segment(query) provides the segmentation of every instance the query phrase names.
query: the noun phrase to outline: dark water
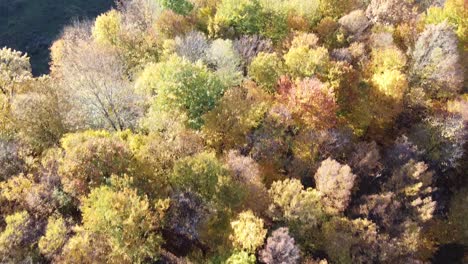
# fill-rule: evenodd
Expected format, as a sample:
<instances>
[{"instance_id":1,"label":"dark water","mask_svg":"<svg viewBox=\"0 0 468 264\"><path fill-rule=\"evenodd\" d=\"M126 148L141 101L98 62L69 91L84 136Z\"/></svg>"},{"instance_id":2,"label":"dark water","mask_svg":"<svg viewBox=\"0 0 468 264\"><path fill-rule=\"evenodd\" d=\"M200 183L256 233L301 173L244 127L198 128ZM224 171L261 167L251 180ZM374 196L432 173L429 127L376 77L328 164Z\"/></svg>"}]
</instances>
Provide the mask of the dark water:
<instances>
[{"instance_id":1,"label":"dark water","mask_svg":"<svg viewBox=\"0 0 468 264\"><path fill-rule=\"evenodd\" d=\"M27 52L31 59L33 74L37 76L49 72L49 47L59 35L63 27L70 23L75 19L91 19L111 8L113 4L113 0L0 0L0 47L6 46L20 51Z\"/></svg>"}]
</instances>

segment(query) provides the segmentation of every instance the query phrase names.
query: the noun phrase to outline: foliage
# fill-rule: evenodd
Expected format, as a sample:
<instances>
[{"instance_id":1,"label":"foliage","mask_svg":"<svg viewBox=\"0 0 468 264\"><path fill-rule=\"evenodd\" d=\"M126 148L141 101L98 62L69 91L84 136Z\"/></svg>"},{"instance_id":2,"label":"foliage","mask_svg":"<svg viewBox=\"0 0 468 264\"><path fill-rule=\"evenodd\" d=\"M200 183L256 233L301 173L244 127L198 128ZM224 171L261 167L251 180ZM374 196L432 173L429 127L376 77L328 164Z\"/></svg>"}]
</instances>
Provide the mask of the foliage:
<instances>
[{"instance_id":1,"label":"foliage","mask_svg":"<svg viewBox=\"0 0 468 264\"><path fill-rule=\"evenodd\" d=\"M273 182L269 190L269 193L273 203L270 209L273 212L279 210L280 217L292 222L298 222L305 227L313 227L320 223L323 217L323 211L321 201L321 194L316 190L309 188L305 189L298 179L287 179L286 180Z\"/></svg>"},{"instance_id":2,"label":"foliage","mask_svg":"<svg viewBox=\"0 0 468 264\"><path fill-rule=\"evenodd\" d=\"M0 140L0 174L2 180L6 180L10 177L20 173L25 167L25 162L21 156L20 149L19 145L15 142L12 141Z\"/></svg>"},{"instance_id":3,"label":"foliage","mask_svg":"<svg viewBox=\"0 0 468 264\"><path fill-rule=\"evenodd\" d=\"M92 33L95 40L100 43L107 44L116 45L118 41L118 36L120 32L121 16L119 12L115 10L112 10L108 12L97 17L95 23Z\"/></svg>"},{"instance_id":4,"label":"foliage","mask_svg":"<svg viewBox=\"0 0 468 264\"><path fill-rule=\"evenodd\" d=\"M227 264L254 264L256 261L255 255L249 253L244 251L239 251L241 252L237 252L231 255L226 261Z\"/></svg>"},{"instance_id":5,"label":"foliage","mask_svg":"<svg viewBox=\"0 0 468 264\"><path fill-rule=\"evenodd\" d=\"M195 128L200 128L203 123L202 115L216 106L217 102L222 96L225 88L218 77L204 66L200 64L193 64L186 60L176 56L171 56L168 61L155 64L151 64L147 66L139 78L136 85L140 91L144 91L149 95L157 95L153 103L152 112L159 108L164 111L178 110L187 113L189 126Z\"/></svg>"},{"instance_id":6,"label":"foliage","mask_svg":"<svg viewBox=\"0 0 468 264\"><path fill-rule=\"evenodd\" d=\"M210 47L206 53L206 60L208 64L216 70L215 72L217 76L221 81L225 87L230 87L234 86L239 85L242 79L242 74L240 71L240 59L236 52L234 51L232 41L228 40L217 39L212 42Z\"/></svg>"},{"instance_id":7,"label":"foliage","mask_svg":"<svg viewBox=\"0 0 468 264\"><path fill-rule=\"evenodd\" d=\"M455 31L458 37L460 42L465 50L466 50L468 30L468 20L465 13L466 7L464 1L460 0L446 0L443 7L437 6L432 6L425 12L427 12L424 18L424 23L429 24L438 24L446 21L455 27Z\"/></svg>"},{"instance_id":8,"label":"foliage","mask_svg":"<svg viewBox=\"0 0 468 264\"><path fill-rule=\"evenodd\" d=\"M299 81L289 89L281 91L280 98L295 117L301 121L304 125L316 129L326 129L334 127L337 121L336 114L338 108L333 90L328 86L315 78L307 78Z\"/></svg>"},{"instance_id":9,"label":"foliage","mask_svg":"<svg viewBox=\"0 0 468 264\"><path fill-rule=\"evenodd\" d=\"M187 15L193 8L193 4L189 1L185 0L159 0L160 4L161 2L162 7L170 9L176 13L179 14L183 15Z\"/></svg>"},{"instance_id":10,"label":"foliage","mask_svg":"<svg viewBox=\"0 0 468 264\"><path fill-rule=\"evenodd\" d=\"M193 31L180 38L179 36L175 38L175 51L177 55L190 61L194 63L200 60L206 60L206 53L209 47L209 43L206 37L202 32Z\"/></svg>"},{"instance_id":11,"label":"foliage","mask_svg":"<svg viewBox=\"0 0 468 264\"><path fill-rule=\"evenodd\" d=\"M261 258L262 262L269 264L278 263L292 263L290 264L298 263L300 256L300 252L295 243L294 238L290 237L288 228L282 227L272 232L271 237L268 237L267 242L265 248L260 253Z\"/></svg>"},{"instance_id":12,"label":"foliage","mask_svg":"<svg viewBox=\"0 0 468 264\"><path fill-rule=\"evenodd\" d=\"M267 231L264 227L264 223L263 220L257 217L250 211L244 211L239 214L237 220L231 222L231 225L233 232L230 238L232 240L234 247L240 250L245 250L246 252L253 253L258 248L263 245L264 241Z\"/></svg>"},{"instance_id":13,"label":"foliage","mask_svg":"<svg viewBox=\"0 0 468 264\"><path fill-rule=\"evenodd\" d=\"M459 55L457 49L458 41L456 36L451 27L446 22L436 25L429 25L419 37L415 45L413 55L412 76L416 85L420 85L429 96L437 98L444 97L451 97L461 89L463 81L463 72L460 63Z\"/></svg>"},{"instance_id":14,"label":"foliage","mask_svg":"<svg viewBox=\"0 0 468 264\"><path fill-rule=\"evenodd\" d=\"M21 52L10 49L5 47L5 48L0 49L0 90L3 95L10 99L17 93L20 85L31 78L31 66L27 54L22 54Z\"/></svg>"},{"instance_id":15,"label":"foliage","mask_svg":"<svg viewBox=\"0 0 468 264\"><path fill-rule=\"evenodd\" d=\"M296 47L293 46L284 56L284 60L288 71L293 77L298 78L310 77L314 75L319 75L317 76L325 75L328 67L329 60L328 53L326 49L322 47L312 49L304 45Z\"/></svg>"},{"instance_id":16,"label":"foliage","mask_svg":"<svg viewBox=\"0 0 468 264\"><path fill-rule=\"evenodd\" d=\"M264 18L262 12L262 8L257 0L252 1L246 0L236 1L238 0L222 0L217 7L216 15L213 19L211 27L214 34L225 34L231 27L235 33L242 34L252 35L260 32Z\"/></svg>"},{"instance_id":17,"label":"foliage","mask_svg":"<svg viewBox=\"0 0 468 264\"><path fill-rule=\"evenodd\" d=\"M351 168L347 165L343 165L329 158L322 162L319 168L314 176L317 190L323 194L323 198L322 200L325 206L326 211L339 213L344 211L347 207L351 198L351 193L356 177L351 171Z\"/></svg>"},{"instance_id":18,"label":"foliage","mask_svg":"<svg viewBox=\"0 0 468 264\"><path fill-rule=\"evenodd\" d=\"M61 145L64 150L64 154L60 161L59 171L64 185L64 190L76 196L85 195L93 188L105 183L113 174L122 175L127 172L130 172L130 168L132 161L132 154L125 142L105 131L89 131L81 133L71 134L64 137L61 142Z\"/></svg>"},{"instance_id":19,"label":"foliage","mask_svg":"<svg viewBox=\"0 0 468 264\"><path fill-rule=\"evenodd\" d=\"M282 60L278 57L276 53L266 53L260 52L252 61L249 67L249 75L266 91L271 93L275 92L276 85L280 76L284 73L284 68Z\"/></svg>"},{"instance_id":20,"label":"foliage","mask_svg":"<svg viewBox=\"0 0 468 264\"><path fill-rule=\"evenodd\" d=\"M237 145L241 146L246 144L248 133L253 129L258 127L265 113L268 109L270 104L268 95L264 92L254 85L245 84L239 87L234 87L226 91L217 106L209 112L204 115L204 125L202 129L203 133L208 144L218 150L222 147L228 149L233 148Z\"/></svg>"},{"instance_id":21,"label":"foliage","mask_svg":"<svg viewBox=\"0 0 468 264\"><path fill-rule=\"evenodd\" d=\"M412 1L386 0L371 0L366 10L366 14L372 22L376 23L389 24L396 24L402 21L409 21L415 17L415 13L413 9Z\"/></svg>"},{"instance_id":22,"label":"foliage","mask_svg":"<svg viewBox=\"0 0 468 264\"><path fill-rule=\"evenodd\" d=\"M44 236L40 238L38 246L41 253L49 257L54 256L57 252L61 250L62 246L66 243L67 229L64 219L56 216L51 216L48 220L46 231Z\"/></svg>"},{"instance_id":23,"label":"foliage","mask_svg":"<svg viewBox=\"0 0 468 264\"><path fill-rule=\"evenodd\" d=\"M107 243L112 250L106 258L110 261L121 261L125 263L141 263L147 258L157 259L159 252L159 248L162 240L157 231L160 226L161 217L163 216L164 210L156 209L160 211L153 212L152 207L146 197L140 197L135 190L127 186L124 180L120 185L116 179L114 180L116 186L110 187L106 186L102 186L92 190L88 197L84 198L81 208L83 215L83 227L85 231L100 237Z\"/></svg>"},{"instance_id":24,"label":"foliage","mask_svg":"<svg viewBox=\"0 0 468 264\"><path fill-rule=\"evenodd\" d=\"M252 0L118 0L111 10L91 20L74 21L60 33L51 48L50 75L32 77L28 55L6 48L0 49L0 263L260 263L465 263L466 223L467 98L464 71L466 55L466 25L464 1L362 0ZM26 17L36 20L23 0L15 0L5 6L8 14L24 8ZM15 16L6 27L25 27L24 31L48 35ZM32 35L33 50L44 49L47 40ZM69 12L76 12L73 0L68 0ZM7 30L6 42L18 41Z\"/></svg>"},{"instance_id":25,"label":"foliage","mask_svg":"<svg viewBox=\"0 0 468 264\"><path fill-rule=\"evenodd\" d=\"M2 258L1 260L7 262L14 262L15 258L20 261L21 258L21 248L27 244L27 235L33 235L28 233L32 231L30 226L32 223L29 215L26 211L22 211L6 216L5 218L6 226L2 233L0 233L0 251Z\"/></svg>"}]
</instances>

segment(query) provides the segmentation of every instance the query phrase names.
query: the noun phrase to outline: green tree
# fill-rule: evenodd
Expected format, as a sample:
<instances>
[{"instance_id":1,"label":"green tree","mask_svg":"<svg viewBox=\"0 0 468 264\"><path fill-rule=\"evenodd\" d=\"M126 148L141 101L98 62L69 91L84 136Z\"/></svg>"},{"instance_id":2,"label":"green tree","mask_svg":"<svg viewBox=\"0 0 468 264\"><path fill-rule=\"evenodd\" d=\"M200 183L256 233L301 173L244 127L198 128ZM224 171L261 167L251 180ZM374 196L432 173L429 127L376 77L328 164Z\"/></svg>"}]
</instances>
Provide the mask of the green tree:
<instances>
[{"instance_id":1,"label":"green tree","mask_svg":"<svg viewBox=\"0 0 468 264\"><path fill-rule=\"evenodd\" d=\"M262 30L262 26L264 18L262 8L260 4L257 0L222 0L218 5L216 13L210 26L213 34L220 35L226 35L231 27L235 33L251 35L258 33Z\"/></svg>"},{"instance_id":2,"label":"green tree","mask_svg":"<svg viewBox=\"0 0 468 264\"><path fill-rule=\"evenodd\" d=\"M159 1L164 8L170 9L176 13L182 15L186 15L192 10L194 6L193 5L190 1L182 0L159 0Z\"/></svg>"},{"instance_id":3,"label":"green tree","mask_svg":"<svg viewBox=\"0 0 468 264\"><path fill-rule=\"evenodd\" d=\"M288 52L284 55L284 59L288 72L291 76L295 78L299 78L310 77L314 75L322 76L326 75L329 65L329 58L327 49L323 47L319 47L311 49L310 47L304 45L296 47L291 47Z\"/></svg>"},{"instance_id":4,"label":"green tree","mask_svg":"<svg viewBox=\"0 0 468 264\"><path fill-rule=\"evenodd\" d=\"M202 115L216 106L217 102L223 95L225 88L222 83L216 75L208 70L207 67L199 63L193 64L188 61L177 56L173 55L167 61L156 64L152 64L148 65L137 80L136 87L141 91L145 91L148 95L155 96L150 112L159 110L168 111L177 110L187 114L188 120L188 125L193 128L199 128L203 125Z\"/></svg>"},{"instance_id":5,"label":"green tree","mask_svg":"<svg viewBox=\"0 0 468 264\"><path fill-rule=\"evenodd\" d=\"M280 77L284 72L284 66L282 60L278 57L276 53L266 53L260 52L252 61L249 67L248 71L250 76L265 90L270 93L274 93L277 84Z\"/></svg>"},{"instance_id":6,"label":"green tree","mask_svg":"<svg viewBox=\"0 0 468 264\"><path fill-rule=\"evenodd\" d=\"M170 180L173 185L185 191L189 191L194 192L209 200L213 199L216 193L218 182L222 177L227 175L227 171L217 159L214 153L203 152L193 157L188 157L180 160L175 163L173 172Z\"/></svg>"}]
</instances>

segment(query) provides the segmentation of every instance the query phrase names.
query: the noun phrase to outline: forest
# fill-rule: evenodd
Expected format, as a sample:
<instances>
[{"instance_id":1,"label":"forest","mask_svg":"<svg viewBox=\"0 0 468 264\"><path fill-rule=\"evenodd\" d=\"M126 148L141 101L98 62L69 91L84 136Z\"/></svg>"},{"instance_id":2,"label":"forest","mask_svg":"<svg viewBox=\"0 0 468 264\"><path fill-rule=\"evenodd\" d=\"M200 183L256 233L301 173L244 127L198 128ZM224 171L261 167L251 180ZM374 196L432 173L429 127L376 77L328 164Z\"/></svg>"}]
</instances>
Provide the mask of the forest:
<instances>
[{"instance_id":1,"label":"forest","mask_svg":"<svg viewBox=\"0 0 468 264\"><path fill-rule=\"evenodd\" d=\"M29 54L9 47L0 47L0 264L60 263L249 264L321 264L376 263L435 264L468 263L468 106L468 87L464 72L468 63L468 16L466 0L116 0L114 7L93 19L78 19L66 26L50 47L50 74L33 76Z\"/></svg>"}]
</instances>

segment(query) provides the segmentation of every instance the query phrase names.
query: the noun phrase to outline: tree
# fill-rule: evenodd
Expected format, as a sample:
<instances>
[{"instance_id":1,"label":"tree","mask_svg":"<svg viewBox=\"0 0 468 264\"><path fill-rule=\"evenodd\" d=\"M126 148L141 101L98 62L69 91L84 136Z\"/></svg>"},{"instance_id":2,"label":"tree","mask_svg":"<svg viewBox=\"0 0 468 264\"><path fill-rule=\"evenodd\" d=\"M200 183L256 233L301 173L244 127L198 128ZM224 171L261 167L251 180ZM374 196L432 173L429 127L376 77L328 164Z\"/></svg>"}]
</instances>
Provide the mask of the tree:
<instances>
[{"instance_id":1,"label":"tree","mask_svg":"<svg viewBox=\"0 0 468 264\"><path fill-rule=\"evenodd\" d=\"M351 35L355 38L357 38L368 28L370 23L363 10L358 9L351 12L340 18L338 22L339 22L342 27Z\"/></svg>"},{"instance_id":2,"label":"tree","mask_svg":"<svg viewBox=\"0 0 468 264\"><path fill-rule=\"evenodd\" d=\"M251 210L242 212L238 215L237 220L231 222L231 226L233 231L230 237L235 248L241 250L243 250L249 253L254 253L256 249L263 245L264 241L267 231L264 227L264 223L263 220L255 216Z\"/></svg>"},{"instance_id":3,"label":"tree","mask_svg":"<svg viewBox=\"0 0 468 264\"><path fill-rule=\"evenodd\" d=\"M367 17L374 23L391 24L397 24L403 21L409 21L415 18L417 14L413 9L413 5L411 1L389 0L372 0L367 7L366 12Z\"/></svg>"},{"instance_id":4,"label":"tree","mask_svg":"<svg viewBox=\"0 0 468 264\"><path fill-rule=\"evenodd\" d=\"M241 252L236 252L231 255L226 261L226 264L252 264L256 263L256 258L254 254L248 254L250 253L243 251L239 251Z\"/></svg>"},{"instance_id":5,"label":"tree","mask_svg":"<svg viewBox=\"0 0 468 264\"><path fill-rule=\"evenodd\" d=\"M342 213L347 207L351 198L351 193L356 177L351 171L351 168L347 165L342 165L336 161L329 158L322 162L314 177L316 182L316 189L324 195L322 200L325 206L325 210L332 213Z\"/></svg>"},{"instance_id":6,"label":"tree","mask_svg":"<svg viewBox=\"0 0 468 264\"><path fill-rule=\"evenodd\" d=\"M149 95L155 97L150 111L158 111L158 109L165 111L177 110L187 114L189 127L198 129L203 125L202 115L215 107L218 101L223 95L225 88L219 78L200 63L192 64L187 60L174 55L170 57L167 61L156 64L149 64L142 73L137 81L136 86L140 91L144 91Z\"/></svg>"},{"instance_id":7,"label":"tree","mask_svg":"<svg viewBox=\"0 0 468 264\"><path fill-rule=\"evenodd\" d=\"M224 35L229 32L230 27L234 32L232 33L251 35L259 33L261 31L264 18L262 8L257 0L252 1L246 0L237 1L233 0L222 0L218 6L215 16L211 25L210 26L211 33L217 35Z\"/></svg>"},{"instance_id":8,"label":"tree","mask_svg":"<svg viewBox=\"0 0 468 264\"><path fill-rule=\"evenodd\" d=\"M206 60L209 66L213 67L215 69L215 73L221 81L225 87L230 87L234 86L239 85L242 80L242 73L240 70L240 58L233 48L232 40L215 39L211 44L209 48L206 53Z\"/></svg>"},{"instance_id":9,"label":"tree","mask_svg":"<svg viewBox=\"0 0 468 264\"><path fill-rule=\"evenodd\" d=\"M188 192L184 192L182 193L177 193L172 196L165 219L164 233L164 237L169 248L177 250L182 255L188 254L193 247L198 247L202 250L205 250L205 246L201 242L200 226L209 216L209 209L201 198L201 197L194 193Z\"/></svg>"},{"instance_id":10,"label":"tree","mask_svg":"<svg viewBox=\"0 0 468 264\"><path fill-rule=\"evenodd\" d=\"M193 5L190 1L182 0L159 0L159 1L164 8L170 9L176 13L182 15L186 15L192 10L194 6Z\"/></svg>"},{"instance_id":11,"label":"tree","mask_svg":"<svg viewBox=\"0 0 468 264\"><path fill-rule=\"evenodd\" d=\"M45 77L41 77L32 81L32 90L26 93L19 94L13 98L11 106L11 113L19 139L36 153L40 153L47 148L58 144L61 137L66 131L64 120L64 113L59 101L57 88L51 79Z\"/></svg>"},{"instance_id":12,"label":"tree","mask_svg":"<svg viewBox=\"0 0 468 264\"><path fill-rule=\"evenodd\" d=\"M329 259L337 263L369 263L375 261L379 261L379 252L384 251L378 246L382 243L385 243L378 235L377 230L377 226L372 222L366 219L359 219L350 220L346 218L340 218L336 217L325 223L323 227L323 243Z\"/></svg>"},{"instance_id":13,"label":"tree","mask_svg":"<svg viewBox=\"0 0 468 264\"><path fill-rule=\"evenodd\" d=\"M65 191L75 196L86 195L90 189L97 187L104 183L114 174L121 175L131 171L133 156L125 142L107 132L101 131L88 131L83 133L70 134L61 139L61 145L64 150L64 154L60 161L59 170Z\"/></svg>"},{"instance_id":14,"label":"tree","mask_svg":"<svg viewBox=\"0 0 468 264\"><path fill-rule=\"evenodd\" d=\"M466 137L467 133L466 128L466 124L461 116L442 114L435 116L430 116L424 119L421 123L415 124L410 131L409 138L418 148L420 150L424 152L422 156L426 157L433 164L444 171L450 168L454 168L460 165L461 160L463 156L464 151L463 147L466 141Z\"/></svg>"},{"instance_id":15,"label":"tree","mask_svg":"<svg viewBox=\"0 0 468 264\"><path fill-rule=\"evenodd\" d=\"M61 92L64 101L68 104L69 110L66 116L67 124L74 128L86 128L101 129L122 130L134 128L143 112L142 107L142 98L135 92L126 72L126 68L123 62L114 49L110 47L95 46L88 42L84 41L79 41L76 46L70 47L71 51L66 51L62 56L57 72L61 76L60 80Z\"/></svg>"},{"instance_id":16,"label":"tree","mask_svg":"<svg viewBox=\"0 0 468 264\"><path fill-rule=\"evenodd\" d=\"M419 37L415 45L413 53L413 63L411 69L412 82L416 85L420 85L431 98L438 98L451 97L459 91L462 87L464 77L457 48L458 42L457 38L451 27L445 22L435 25L429 25Z\"/></svg>"},{"instance_id":17,"label":"tree","mask_svg":"<svg viewBox=\"0 0 468 264\"><path fill-rule=\"evenodd\" d=\"M27 248L32 241L28 241L28 238L33 238L35 234L31 224L33 224L30 218L30 215L25 211L21 211L10 215L5 216L6 227L0 234L0 253L2 262L18 262L23 260L27 258L28 254Z\"/></svg>"},{"instance_id":18,"label":"tree","mask_svg":"<svg viewBox=\"0 0 468 264\"><path fill-rule=\"evenodd\" d=\"M337 121L336 113L338 109L334 92L329 86L321 82L316 78L307 78L299 81L289 89L280 92L279 98L290 110L294 117L298 119L304 126L316 129L326 129L334 127Z\"/></svg>"},{"instance_id":19,"label":"tree","mask_svg":"<svg viewBox=\"0 0 468 264\"><path fill-rule=\"evenodd\" d=\"M295 78L300 78L311 77L315 75L321 76L326 75L329 63L329 59L328 52L325 48L321 47L314 48L312 49L307 46L303 45L296 47L291 47L287 53L284 56L285 65L287 66L287 71Z\"/></svg>"},{"instance_id":20,"label":"tree","mask_svg":"<svg viewBox=\"0 0 468 264\"><path fill-rule=\"evenodd\" d=\"M178 36L175 39L175 51L177 55L190 61L193 63L197 62L199 60L206 61L206 53L210 46L210 44L206 37L203 33L196 31L192 31L182 37Z\"/></svg>"},{"instance_id":21,"label":"tree","mask_svg":"<svg viewBox=\"0 0 468 264\"><path fill-rule=\"evenodd\" d=\"M228 89L220 100L217 106L203 116L204 122L202 129L203 135L208 145L219 151L223 149L230 149L239 146L243 146L247 144L247 134L260 125L263 117L268 110L271 99L266 93L254 84L246 82L241 86Z\"/></svg>"},{"instance_id":22,"label":"tree","mask_svg":"<svg viewBox=\"0 0 468 264\"><path fill-rule=\"evenodd\" d=\"M25 169L25 162L22 157L21 152L20 146L17 142L4 140L0 140L0 178L2 181L7 180L11 177L17 175Z\"/></svg>"},{"instance_id":23,"label":"tree","mask_svg":"<svg viewBox=\"0 0 468 264\"><path fill-rule=\"evenodd\" d=\"M188 157L180 160L175 163L173 172L170 179L173 185L183 191L188 191L196 193L200 195L205 199L209 200L213 199L216 193L218 181L227 174L226 170L223 166L217 159L213 153L203 152L192 157Z\"/></svg>"},{"instance_id":24,"label":"tree","mask_svg":"<svg viewBox=\"0 0 468 264\"><path fill-rule=\"evenodd\" d=\"M22 83L26 82L32 78L31 69L28 55L5 47L0 50L0 92L10 101L16 93L20 92L21 87Z\"/></svg>"},{"instance_id":25,"label":"tree","mask_svg":"<svg viewBox=\"0 0 468 264\"><path fill-rule=\"evenodd\" d=\"M250 36L244 35L234 41L233 46L236 51L239 55L241 59L241 67L243 70L245 76L247 69L253 59L261 52L267 53L271 53L273 51L272 44L271 40L261 37L257 35Z\"/></svg>"},{"instance_id":26,"label":"tree","mask_svg":"<svg viewBox=\"0 0 468 264\"><path fill-rule=\"evenodd\" d=\"M124 263L141 263L148 259L158 259L160 247L162 240L159 230L166 206L154 208L150 203L147 197L142 197L138 195L136 190L129 187L128 178L120 181L113 177L113 186L103 186L93 189L87 197L83 200L81 208L83 220L83 231L96 235L105 241L109 246L111 250L105 258L111 262L118 261ZM158 202L162 205L166 202Z\"/></svg>"},{"instance_id":27,"label":"tree","mask_svg":"<svg viewBox=\"0 0 468 264\"><path fill-rule=\"evenodd\" d=\"M423 17L425 24L438 24L444 22L445 20L450 24L456 29L456 33L465 51L466 51L468 42L468 20L465 14L466 8L465 4L463 0L447 0L442 7L433 5L428 9L425 17Z\"/></svg>"},{"instance_id":28,"label":"tree","mask_svg":"<svg viewBox=\"0 0 468 264\"><path fill-rule=\"evenodd\" d=\"M288 228L282 227L272 232L271 236L267 240L265 247L260 253L260 257L261 261L267 264L281 263L282 264L290 263L291 264L298 263L300 258L300 250L295 244L294 238L290 237Z\"/></svg>"},{"instance_id":29,"label":"tree","mask_svg":"<svg viewBox=\"0 0 468 264\"><path fill-rule=\"evenodd\" d=\"M273 182L269 190L269 194L272 200L272 204L270 210L277 218L286 220L293 224L297 224L299 228L312 228L316 226L321 222L324 215L322 206L320 193L311 188L305 189L298 179L285 179L287 180Z\"/></svg>"},{"instance_id":30,"label":"tree","mask_svg":"<svg viewBox=\"0 0 468 264\"><path fill-rule=\"evenodd\" d=\"M119 36L121 29L121 25L122 21L121 14L116 10L112 9L106 13L102 14L96 18L95 24L92 33L93 37L98 43L114 45L117 45L119 40Z\"/></svg>"},{"instance_id":31,"label":"tree","mask_svg":"<svg viewBox=\"0 0 468 264\"><path fill-rule=\"evenodd\" d=\"M40 252L50 258L58 254L65 243L67 238L67 234L68 230L67 229L66 224L63 218L59 216L52 216L48 218L48 222L45 233L40 239L38 245Z\"/></svg>"},{"instance_id":32,"label":"tree","mask_svg":"<svg viewBox=\"0 0 468 264\"><path fill-rule=\"evenodd\" d=\"M276 53L266 53L260 52L252 61L249 67L248 71L250 76L266 91L270 93L274 93L278 81L280 77L284 71L284 66L282 60L278 57Z\"/></svg>"},{"instance_id":33,"label":"tree","mask_svg":"<svg viewBox=\"0 0 468 264\"><path fill-rule=\"evenodd\" d=\"M235 183L239 183L242 188L246 190L246 197L250 197L245 202L247 207L258 213L263 213L268 207L270 202L267 191L262 181L262 177L260 167L251 157L241 155L238 151L231 150L227 153L226 160L226 164Z\"/></svg>"}]
</instances>

